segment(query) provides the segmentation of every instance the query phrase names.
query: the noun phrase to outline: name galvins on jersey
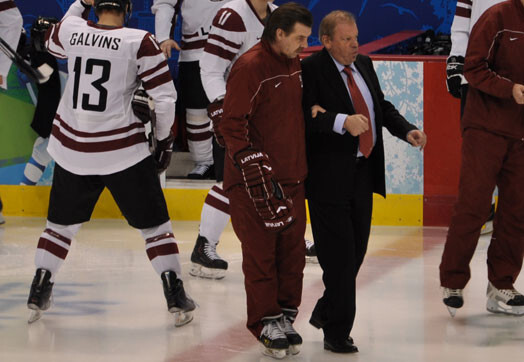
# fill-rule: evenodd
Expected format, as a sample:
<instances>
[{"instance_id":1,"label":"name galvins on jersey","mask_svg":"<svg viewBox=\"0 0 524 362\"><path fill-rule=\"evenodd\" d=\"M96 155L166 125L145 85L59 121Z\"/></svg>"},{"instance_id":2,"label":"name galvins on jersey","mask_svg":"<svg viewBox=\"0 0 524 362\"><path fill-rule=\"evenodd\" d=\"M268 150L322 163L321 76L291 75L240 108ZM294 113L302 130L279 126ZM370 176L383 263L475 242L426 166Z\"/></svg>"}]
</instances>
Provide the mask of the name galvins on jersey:
<instances>
[{"instance_id":1,"label":"name galvins on jersey","mask_svg":"<svg viewBox=\"0 0 524 362\"><path fill-rule=\"evenodd\" d=\"M456 10L452 25L451 32L452 48L449 55L460 56L465 56L471 31L473 27L482 14L489 8L496 4L497 4L505 0L457 0Z\"/></svg>"},{"instance_id":2,"label":"name galvins on jersey","mask_svg":"<svg viewBox=\"0 0 524 362\"><path fill-rule=\"evenodd\" d=\"M209 100L214 100L226 94L226 81L231 68L237 59L244 53L260 41L265 25L262 19L260 19L249 0L233 0L221 8L214 17L212 25L200 64L202 84ZM268 2L268 7L271 12L275 10L277 6Z\"/></svg>"},{"instance_id":3,"label":"name galvins on jersey","mask_svg":"<svg viewBox=\"0 0 524 362\"><path fill-rule=\"evenodd\" d=\"M179 61L183 62L198 61L202 54L211 26L212 21L219 8L231 0L155 0L151 9L153 14L155 14L155 31L158 42L161 42L172 37L176 13L180 12L182 19L181 51L179 57Z\"/></svg>"},{"instance_id":4,"label":"name galvins on jersey","mask_svg":"<svg viewBox=\"0 0 524 362\"><path fill-rule=\"evenodd\" d=\"M52 28L47 34L46 46L51 54L60 58L68 58L68 68L69 76L53 124L48 150L51 155L60 166L73 173L81 175L101 175L114 173L126 169L150 155L143 123L132 113L131 102L133 94L141 82L148 93L155 101L157 120L157 138L162 139L168 136L174 119L176 93L166 60L152 34L142 30L125 28L105 28L76 16L66 16L63 20Z\"/></svg>"}]
</instances>

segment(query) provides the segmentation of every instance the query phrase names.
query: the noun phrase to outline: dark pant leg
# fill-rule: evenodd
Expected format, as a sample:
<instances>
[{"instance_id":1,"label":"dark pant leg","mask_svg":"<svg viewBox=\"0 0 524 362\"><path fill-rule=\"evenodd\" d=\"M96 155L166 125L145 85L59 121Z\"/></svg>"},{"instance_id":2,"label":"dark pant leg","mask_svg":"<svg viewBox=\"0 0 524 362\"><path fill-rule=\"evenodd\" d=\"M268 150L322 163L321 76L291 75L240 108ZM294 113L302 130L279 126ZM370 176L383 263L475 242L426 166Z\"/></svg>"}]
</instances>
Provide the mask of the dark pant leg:
<instances>
[{"instance_id":1,"label":"dark pant leg","mask_svg":"<svg viewBox=\"0 0 524 362\"><path fill-rule=\"evenodd\" d=\"M284 187L284 193L288 196L292 198L296 217L295 221L290 228L281 233L277 238L276 251L276 258L278 281L278 293L277 297L279 305L284 308L298 309L301 302L303 279L303 270L305 266L305 251L304 237L306 226L306 218L305 205L304 186L302 184L290 187Z\"/></svg>"},{"instance_id":2,"label":"dark pant leg","mask_svg":"<svg viewBox=\"0 0 524 362\"><path fill-rule=\"evenodd\" d=\"M469 264L476 248L481 228L487 219L490 211L492 196L495 187L497 176L501 169L506 151L506 138L485 131L474 129L468 129L463 133L462 154L462 163L461 167L458 198L449 229L440 267L440 277L441 285L449 288L460 289L464 288L470 278L470 271Z\"/></svg>"},{"instance_id":3,"label":"dark pant leg","mask_svg":"<svg viewBox=\"0 0 524 362\"><path fill-rule=\"evenodd\" d=\"M493 234L488 251L488 278L494 286L500 289L511 289L521 270L524 252L524 142L517 140L508 140L507 153L497 181L499 188L499 198Z\"/></svg>"},{"instance_id":4,"label":"dark pant leg","mask_svg":"<svg viewBox=\"0 0 524 362\"><path fill-rule=\"evenodd\" d=\"M241 243L243 260L242 265L247 303L247 327L254 336L258 338L263 327L260 321L263 317L279 315L282 311L278 301L278 272L276 262L276 256L277 234L268 232L263 225L260 217L256 212L252 201L243 186L235 186L227 192L230 202L230 211L233 228Z\"/></svg>"}]
</instances>

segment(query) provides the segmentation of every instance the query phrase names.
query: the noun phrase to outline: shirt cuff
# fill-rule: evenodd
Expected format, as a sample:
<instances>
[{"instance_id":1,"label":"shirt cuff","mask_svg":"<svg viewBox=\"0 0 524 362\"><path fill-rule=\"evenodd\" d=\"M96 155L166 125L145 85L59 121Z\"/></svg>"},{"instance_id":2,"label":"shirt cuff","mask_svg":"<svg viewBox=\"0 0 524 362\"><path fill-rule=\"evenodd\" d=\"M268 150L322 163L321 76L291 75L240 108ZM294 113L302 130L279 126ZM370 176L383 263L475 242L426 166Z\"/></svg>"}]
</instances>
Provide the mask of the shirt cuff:
<instances>
[{"instance_id":1,"label":"shirt cuff","mask_svg":"<svg viewBox=\"0 0 524 362\"><path fill-rule=\"evenodd\" d=\"M333 130L334 132L342 135L346 133L346 129L344 127L344 123L347 116L348 115L342 114L337 114L335 118L335 121L333 126Z\"/></svg>"}]
</instances>

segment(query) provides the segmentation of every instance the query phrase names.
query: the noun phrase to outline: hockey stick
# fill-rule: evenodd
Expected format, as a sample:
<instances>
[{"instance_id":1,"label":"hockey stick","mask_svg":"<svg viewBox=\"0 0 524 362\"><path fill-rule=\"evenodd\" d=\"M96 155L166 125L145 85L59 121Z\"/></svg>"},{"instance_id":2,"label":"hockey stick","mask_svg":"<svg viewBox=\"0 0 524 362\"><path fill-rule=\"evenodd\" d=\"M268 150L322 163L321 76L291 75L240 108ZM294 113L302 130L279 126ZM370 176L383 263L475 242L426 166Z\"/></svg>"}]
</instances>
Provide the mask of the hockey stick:
<instances>
[{"instance_id":1,"label":"hockey stick","mask_svg":"<svg viewBox=\"0 0 524 362\"><path fill-rule=\"evenodd\" d=\"M53 70L46 62L37 69L34 68L15 51L0 37L0 49L22 72L28 76L31 80L40 84L47 82L53 72Z\"/></svg>"}]
</instances>

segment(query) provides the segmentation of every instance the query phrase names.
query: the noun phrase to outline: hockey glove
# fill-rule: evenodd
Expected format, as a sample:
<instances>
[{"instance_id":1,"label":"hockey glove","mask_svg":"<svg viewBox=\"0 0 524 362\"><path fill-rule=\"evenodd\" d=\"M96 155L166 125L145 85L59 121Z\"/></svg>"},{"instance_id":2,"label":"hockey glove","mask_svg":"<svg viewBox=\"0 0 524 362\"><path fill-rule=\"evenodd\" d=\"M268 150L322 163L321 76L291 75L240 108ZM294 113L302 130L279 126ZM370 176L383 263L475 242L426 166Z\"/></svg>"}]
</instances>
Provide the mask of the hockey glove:
<instances>
[{"instance_id":1,"label":"hockey glove","mask_svg":"<svg viewBox=\"0 0 524 362\"><path fill-rule=\"evenodd\" d=\"M219 131L218 127L223 115L223 99L219 99L209 104L207 108L208 116L212 122L212 128L217 144L222 147L225 147L225 143L223 137Z\"/></svg>"},{"instance_id":2,"label":"hockey glove","mask_svg":"<svg viewBox=\"0 0 524 362\"><path fill-rule=\"evenodd\" d=\"M446 82L448 92L454 97L461 98L461 91L463 80L465 79L463 73L464 61L464 57L460 56L451 56L447 58L446 67L446 73L447 77Z\"/></svg>"},{"instance_id":3,"label":"hockey glove","mask_svg":"<svg viewBox=\"0 0 524 362\"><path fill-rule=\"evenodd\" d=\"M164 172L168 167L170 163L173 149L174 137L171 133L168 137L162 140L157 140L156 147L155 151L153 155L157 172L160 173Z\"/></svg>"},{"instance_id":4,"label":"hockey glove","mask_svg":"<svg viewBox=\"0 0 524 362\"><path fill-rule=\"evenodd\" d=\"M38 52L47 52L45 45L45 37L46 33L50 27L59 22L59 20L55 18L51 17L45 17L39 16L34 22L31 27L30 33L31 37L32 47Z\"/></svg>"},{"instance_id":5,"label":"hockey glove","mask_svg":"<svg viewBox=\"0 0 524 362\"><path fill-rule=\"evenodd\" d=\"M241 170L247 192L263 222L266 229L273 232L281 232L290 226L295 220L294 210L292 200L286 197L279 183L273 179L273 172L266 153L253 149L245 149L237 153L234 157L237 167Z\"/></svg>"},{"instance_id":6,"label":"hockey glove","mask_svg":"<svg viewBox=\"0 0 524 362\"><path fill-rule=\"evenodd\" d=\"M145 124L151 121L151 110L149 104L149 95L142 89L137 89L133 95L132 104L132 109L134 114Z\"/></svg>"}]
</instances>

